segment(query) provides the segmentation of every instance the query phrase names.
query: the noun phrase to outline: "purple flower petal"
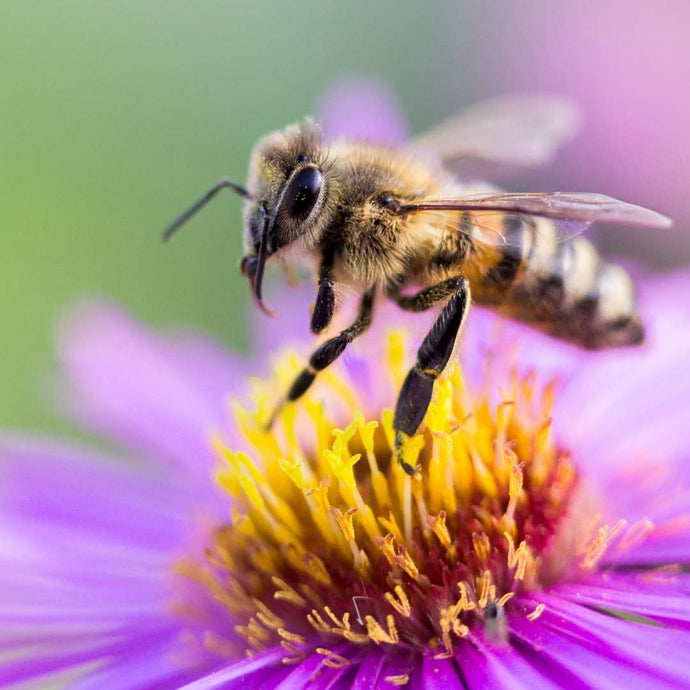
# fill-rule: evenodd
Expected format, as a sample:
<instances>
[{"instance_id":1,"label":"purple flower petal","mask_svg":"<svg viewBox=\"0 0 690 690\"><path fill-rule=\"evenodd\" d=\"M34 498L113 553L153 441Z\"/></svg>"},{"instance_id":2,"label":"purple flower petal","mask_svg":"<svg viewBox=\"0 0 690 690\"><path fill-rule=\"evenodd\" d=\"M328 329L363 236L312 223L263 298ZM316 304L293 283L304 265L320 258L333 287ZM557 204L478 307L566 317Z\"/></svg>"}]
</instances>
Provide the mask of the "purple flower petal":
<instances>
[{"instance_id":1,"label":"purple flower petal","mask_svg":"<svg viewBox=\"0 0 690 690\"><path fill-rule=\"evenodd\" d=\"M385 655L377 648L369 649L358 667L357 674L351 686L351 690L369 690L377 685L380 678L385 661Z\"/></svg>"},{"instance_id":2,"label":"purple flower petal","mask_svg":"<svg viewBox=\"0 0 690 690\"><path fill-rule=\"evenodd\" d=\"M566 687L576 689L585 687L576 676L542 658L528 659L514 646L499 646L481 641L476 638L461 645L454 654L454 658L466 685L471 690L481 690L485 688L504 688L511 690L528 690L535 688L546 690Z\"/></svg>"},{"instance_id":3,"label":"purple flower petal","mask_svg":"<svg viewBox=\"0 0 690 690\"><path fill-rule=\"evenodd\" d=\"M560 397L555 415L562 421L559 430L568 446L577 449L577 463L586 469L593 466L597 473L618 469L621 463L630 464L631 458L677 459L690 455L690 442L686 420L690 418L690 399L688 395L687 354L690 350L690 330L677 327L690 319L690 274L682 273L657 282L644 283L642 304L648 328L648 343L642 347L594 353L587 357L578 376L573 378Z\"/></svg>"},{"instance_id":4,"label":"purple flower petal","mask_svg":"<svg viewBox=\"0 0 690 690\"><path fill-rule=\"evenodd\" d=\"M534 602L545 603L546 609L534 623L518 616L510 621L510 632L540 655L561 665L595 687L608 687L612 684L634 683L636 687L646 684L651 687L665 683L684 684L690 676L690 637L682 631L615 618L542 592L530 595Z\"/></svg>"},{"instance_id":5,"label":"purple flower petal","mask_svg":"<svg viewBox=\"0 0 690 690\"><path fill-rule=\"evenodd\" d=\"M205 484L213 462L207 436L212 429L226 426L224 396L229 390L239 394L246 386L244 368L238 360L223 355L212 345L196 339L169 340L147 331L115 307L102 304L90 304L75 312L62 328L59 350L69 383L71 408L83 423L166 464L168 470L175 466L186 473L187 481Z\"/></svg>"},{"instance_id":6,"label":"purple flower petal","mask_svg":"<svg viewBox=\"0 0 690 690\"><path fill-rule=\"evenodd\" d=\"M465 687L459 670L454 659L435 659L433 653L429 653L424 655L421 669L422 687L428 690L451 690L455 688L461 689Z\"/></svg>"},{"instance_id":7,"label":"purple flower petal","mask_svg":"<svg viewBox=\"0 0 690 690\"><path fill-rule=\"evenodd\" d=\"M387 656L376 685L372 687L389 690L391 689L392 678L400 678L406 676L411 676L414 669L413 663L418 655L414 653L407 653L402 649L394 648L391 654Z\"/></svg>"},{"instance_id":8,"label":"purple flower petal","mask_svg":"<svg viewBox=\"0 0 690 690\"><path fill-rule=\"evenodd\" d=\"M363 140L375 143L395 146L404 143L407 138L407 127L400 106L394 93L384 84L374 80L357 77L344 77L328 88L321 97L317 109L317 120L321 126L326 137L330 139L342 137L354 140Z\"/></svg>"},{"instance_id":9,"label":"purple flower petal","mask_svg":"<svg viewBox=\"0 0 690 690\"><path fill-rule=\"evenodd\" d=\"M267 353L276 352L275 344L280 343L283 348L299 347L307 351L313 340L310 330L310 305L314 302L316 295L316 287L307 284L286 288L276 280L274 285L268 285L266 301L276 313L276 318L272 319L259 312L255 312L251 322L253 347L256 352ZM256 361L255 366L264 374L268 373L267 363Z\"/></svg>"},{"instance_id":10,"label":"purple flower petal","mask_svg":"<svg viewBox=\"0 0 690 690\"><path fill-rule=\"evenodd\" d=\"M195 530L204 529L204 518L217 523L222 513L213 511L212 486L196 491L165 478L144 474L85 450L21 439L0 440L4 499L0 513L0 589L4 603L0 609L0 647L13 650L13 663L0 666L0 683L54 673L95 661L109 662L99 670L100 687L116 687L116 679L130 678L130 687L152 687L160 678L171 678L169 687L177 687L185 669L171 659L172 646L185 625L168 614L174 595L171 568L182 553L193 554L197 546L193 540ZM40 663L34 658L40 649Z\"/></svg>"},{"instance_id":11,"label":"purple flower petal","mask_svg":"<svg viewBox=\"0 0 690 690\"><path fill-rule=\"evenodd\" d=\"M191 680L206 672L206 667L184 668L170 653L165 651L165 639L162 635L146 644L133 644L127 654L120 654L113 660L108 658L105 664L82 678L70 683L71 690L97 690L104 688L111 690L175 690ZM167 642L167 646L172 647L175 641L172 636Z\"/></svg>"},{"instance_id":12,"label":"purple flower petal","mask_svg":"<svg viewBox=\"0 0 690 690\"><path fill-rule=\"evenodd\" d=\"M670 548L676 549L674 557L670 562L689 563L690 559L690 476L687 459L677 463L671 462L649 465L639 462L622 475L601 481L602 489L609 497L606 507L607 519L625 517L629 523L645 521L648 525L644 540L633 548L626 550L614 550L605 554L605 563L616 564L639 558L642 553L658 554L658 562L670 561L661 556L661 552Z\"/></svg>"},{"instance_id":13,"label":"purple flower petal","mask_svg":"<svg viewBox=\"0 0 690 690\"><path fill-rule=\"evenodd\" d=\"M200 518L203 508L216 520L225 507L209 479L203 491L160 476L146 475L90 450L20 438L0 439L0 454L3 464L5 498L2 509L18 523L13 527L20 529L39 523L56 528L68 529L93 542L100 540L114 546L118 544L165 554L182 545L194 514ZM214 498L219 512L213 512Z\"/></svg>"},{"instance_id":14,"label":"purple flower petal","mask_svg":"<svg viewBox=\"0 0 690 690\"><path fill-rule=\"evenodd\" d=\"M672 582L647 583L640 577L633 581L628 578L618 578L614 572L594 583L562 584L549 589L550 595L564 598L575 603L594 608L604 609L616 612L633 614L662 622L668 625L676 624L687 629L690 618L690 607L688 607L688 592L673 592Z\"/></svg>"},{"instance_id":15,"label":"purple flower petal","mask_svg":"<svg viewBox=\"0 0 690 690\"><path fill-rule=\"evenodd\" d=\"M270 686L274 687L289 671L289 667L282 663L285 653L285 649L281 647L275 647L265 652L230 664L225 668L205 675L183 686L180 690L211 690L218 688L251 687L252 675L263 671L276 669L275 683Z\"/></svg>"},{"instance_id":16,"label":"purple flower petal","mask_svg":"<svg viewBox=\"0 0 690 690\"><path fill-rule=\"evenodd\" d=\"M629 668L625 662L609 656L603 648L597 652L593 645L583 640L567 637L539 625L539 621L533 623L523 620L510 625L513 636L511 642L519 651L527 664L537 669L541 669L550 676L557 678L564 675L574 680L560 687L591 688L602 689L624 687L626 683L636 688L663 688L661 679L652 679ZM558 675L550 671L554 668L558 669Z\"/></svg>"},{"instance_id":17,"label":"purple flower petal","mask_svg":"<svg viewBox=\"0 0 690 690\"><path fill-rule=\"evenodd\" d=\"M30 655L23 654L9 662L4 662L0 668L0 684L6 684L38 678L95 662L107 662L113 658L125 658L131 661L131 674L126 672L121 666L119 675L109 677L114 684L90 686L114 688L119 687L135 688L144 687L137 680L137 674L145 673L147 681L146 687L151 687L151 680L158 680L163 676L180 675L180 667L173 664L165 655L165 649L171 642L177 631L162 627L150 633L144 629L126 636L106 638L95 635L89 643L81 644L75 648L55 640L52 646L47 646L39 651L32 647ZM123 683L127 678L130 682L129 686L116 685L115 682Z\"/></svg>"},{"instance_id":18,"label":"purple flower petal","mask_svg":"<svg viewBox=\"0 0 690 690\"><path fill-rule=\"evenodd\" d=\"M323 668L324 656L314 652L306 657L305 659L294 666L290 667L285 676L276 687L276 690L299 690L307 686L313 677L318 677L319 673ZM317 684L316 687L322 687Z\"/></svg>"},{"instance_id":19,"label":"purple flower petal","mask_svg":"<svg viewBox=\"0 0 690 690\"><path fill-rule=\"evenodd\" d=\"M604 565L611 563L618 567L626 566L654 568L671 564L681 564L685 565L690 562L690 547L689 543L690 525L688 520L686 519L683 529L672 536L665 538L651 537L633 550L616 556L615 560L602 559Z\"/></svg>"}]
</instances>

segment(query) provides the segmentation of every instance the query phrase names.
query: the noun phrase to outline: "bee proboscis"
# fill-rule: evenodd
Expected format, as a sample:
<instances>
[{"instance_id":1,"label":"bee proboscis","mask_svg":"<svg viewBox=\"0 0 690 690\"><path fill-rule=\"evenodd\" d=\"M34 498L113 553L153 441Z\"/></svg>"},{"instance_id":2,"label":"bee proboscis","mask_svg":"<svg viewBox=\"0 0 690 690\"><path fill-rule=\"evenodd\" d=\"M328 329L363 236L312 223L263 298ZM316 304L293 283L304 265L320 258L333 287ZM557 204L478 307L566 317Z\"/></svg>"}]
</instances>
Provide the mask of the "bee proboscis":
<instances>
[{"instance_id":1,"label":"bee proboscis","mask_svg":"<svg viewBox=\"0 0 690 690\"><path fill-rule=\"evenodd\" d=\"M441 306L440 314L418 350L417 359L400 390L394 416L397 455L406 472L413 475L417 469L402 459L403 440L417 432L431 399L434 383L452 360L471 300L581 346L591 348L635 344L644 340L632 280L624 269L602 259L589 241L578 235L595 221L666 227L671 222L659 213L595 193L507 193L484 183L465 183L457 168L468 161L512 168L544 162L573 131L573 110L561 100L543 97L513 97L476 106L401 149L345 140L324 141L317 126L309 120L263 137L253 149L246 188L229 180L219 181L165 230L166 239L226 186L244 197L244 256L241 267L258 305L269 314L262 297L263 270L269 260L305 259L316 275L317 295L311 318L311 332L319 334L332 322L338 285L354 287L361 295L357 317L349 327L319 345L280 403L296 400L304 394L320 372L335 361L347 346L371 324L375 301L384 297L413 313Z\"/></svg>"}]
</instances>

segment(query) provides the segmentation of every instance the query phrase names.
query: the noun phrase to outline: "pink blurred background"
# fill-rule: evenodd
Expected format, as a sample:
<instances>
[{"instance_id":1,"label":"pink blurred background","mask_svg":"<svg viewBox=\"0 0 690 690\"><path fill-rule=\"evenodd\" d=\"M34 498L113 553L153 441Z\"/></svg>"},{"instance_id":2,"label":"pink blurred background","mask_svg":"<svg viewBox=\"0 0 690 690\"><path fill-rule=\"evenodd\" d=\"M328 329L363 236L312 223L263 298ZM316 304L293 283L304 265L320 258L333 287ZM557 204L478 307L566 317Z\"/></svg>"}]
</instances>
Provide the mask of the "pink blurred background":
<instances>
[{"instance_id":1,"label":"pink blurred background","mask_svg":"<svg viewBox=\"0 0 690 690\"><path fill-rule=\"evenodd\" d=\"M610 252L635 256L660 268L690 262L690 2L679 0L651 2L546 2L504 3L480 43L476 63L489 93L543 90L570 95L584 111L584 123L580 134L548 171L534 172L520 187L598 191L659 209L675 220L674 228L651 238L646 230L599 231L598 243ZM458 7L457 21L462 23L464 12ZM461 50L458 59L466 59L466 52Z\"/></svg>"}]
</instances>

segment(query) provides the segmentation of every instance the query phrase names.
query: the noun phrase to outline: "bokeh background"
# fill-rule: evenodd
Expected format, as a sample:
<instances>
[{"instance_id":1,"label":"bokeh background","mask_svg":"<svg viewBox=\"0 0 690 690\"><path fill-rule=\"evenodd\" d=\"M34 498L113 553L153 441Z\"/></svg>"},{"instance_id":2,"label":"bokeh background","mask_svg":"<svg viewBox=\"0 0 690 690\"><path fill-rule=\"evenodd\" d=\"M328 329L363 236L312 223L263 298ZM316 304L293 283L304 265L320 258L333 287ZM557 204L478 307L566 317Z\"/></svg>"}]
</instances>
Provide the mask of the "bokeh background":
<instances>
[{"instance_id":1,"label":"bokeh background","mask_svg":"<svg viewBox=\"0 0 690 690\"><path fill-rule=\"evenodd\" d=\"M313 111L321 93L343 75L359 75L385 83L402 102L412 132L424 129L464 105L495 94L528 90L551 91L573 97L585 111L585 127L554 165L515 181L514 189L599 191L659 208L676 219L676 229L658 235L613 228L598 237L605 253L641 263L644 269L667 270L690 262L690 40L690 2L676 1L541 2L377 0L269 2L150 0L37 2L24 0L0 4L0 423L4 427L60 427L40 389L52 362L55 317L75 300L96 294L117 300L153 326L192 324L239 348L249 348L246 326L250 302L237 270L240 247L240 203L229 195L214 204L168 247L159 242L160 229L206 186L226 174L243 180L250 148L259 136Z\"/></svg>"}]
</instances>

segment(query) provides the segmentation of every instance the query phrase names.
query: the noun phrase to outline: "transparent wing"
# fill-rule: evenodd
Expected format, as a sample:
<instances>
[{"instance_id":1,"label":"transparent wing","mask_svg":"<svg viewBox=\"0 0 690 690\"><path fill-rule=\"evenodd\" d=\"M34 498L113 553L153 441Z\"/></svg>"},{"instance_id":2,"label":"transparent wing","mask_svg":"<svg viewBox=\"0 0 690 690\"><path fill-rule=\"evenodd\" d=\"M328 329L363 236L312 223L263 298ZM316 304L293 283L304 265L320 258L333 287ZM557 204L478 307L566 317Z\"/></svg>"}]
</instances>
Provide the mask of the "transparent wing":
<instances>
[{"instance_id":1,"label":"transparent wing","mask_svg":"<svg viewBox=\"0 0 690 690\"><path fill-rule=\"evenodd\" d=\"M401 205L400 214L415 213L425 213L435 217L435 223L458 226L457 211L469 212L470 226L477 229L472 238L490 244L511 244L511 236L503 230L510 224L505 221L517 217L539 229L536 218L548 218L557 228L559 241L565 241L581 233L594 222L619 223L657 228L665 228L671 225L670 219L655 211L599 194L587 193L507 193L487 192L450 199L427 200Z\"/></svg>"},{"instance_id":2,"label":"transparent wing","mask_svg":"<svg viewBox=\"0 0 690 690\"><path fill-rule=\"evenodd\" d=\"M534 216L520 214L490 211L468 211L467 233L473 241L490 246L510 246L521 247L521 239L519 234L507 232L506 228L514 227L514 221L519 220L531 226L535 232L540 233L540 227ZM551 219L550 223L556 228L556 241L560 243L569 240L585 231L592 224L588 222L557 220ZM457 213L452 213L446 209L442 211L425 211L424 215L430 218L436 227L441 227L451 233L462 232L458 219Z\"/></svg>"},{"instance_id":3,"label":"transparent wing","mask_svg":"<svg viewBox=\"0 0 690 690\"><path fill-rule=\"evenodd\" d=\"M557 149L573 136L579 127L580 117L578 109L570 102L558 97L543 95L514 95L490 100L468 108L417 139L408 148L413 155L429 158L451 169L459 176L465 178L473 176L477 179L493 179L517 172L522 168L541 165L550 161Z\"/></svg>"}]
</instances>

